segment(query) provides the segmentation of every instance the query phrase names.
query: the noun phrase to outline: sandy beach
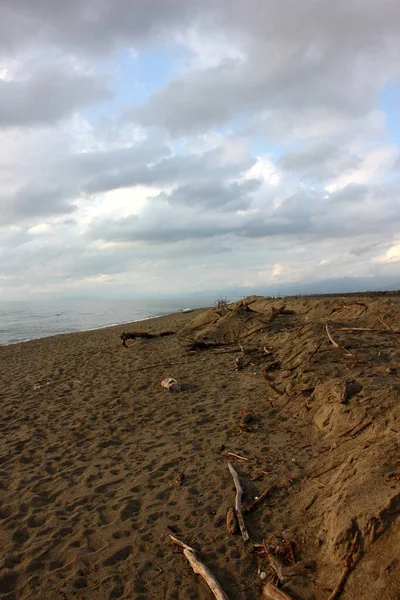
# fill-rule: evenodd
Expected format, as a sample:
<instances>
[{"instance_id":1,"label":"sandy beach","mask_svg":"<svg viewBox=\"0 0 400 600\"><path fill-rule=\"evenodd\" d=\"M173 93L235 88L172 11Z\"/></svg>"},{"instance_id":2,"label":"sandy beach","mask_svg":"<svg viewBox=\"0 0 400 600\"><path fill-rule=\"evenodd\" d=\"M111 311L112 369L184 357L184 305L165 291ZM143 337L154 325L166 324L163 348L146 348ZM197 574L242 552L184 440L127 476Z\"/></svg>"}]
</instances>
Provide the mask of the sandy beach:
<instances>
[{"instance_id":1,"label":"sandy beach","mask_svg":"<svg viewBox=\"0 0 400 600\"><path fill-rule=\"evenodd\" d=\"M0 599L5 600L121 600L210 600L214 597L205 581L192 570L181 549L170 541L171 534L198 551L198 558L211 570L230 600L262 599L264 583L271 582L294 600L327 600L340 580L352 541L354 551L341 595L341 599L394 600L400 599L400 480L399 443L400 355L400 295L388 293L310 298L268 299L255 296L220 309L204 309L96 331L57 336L0 348ZM225 514L235 501L235 489L228 462L234 466L244 490L243 508L271 487L266 499L243 516L250 539L246 544L239 533L228 533ZM124 348L119 337L123 332L152 333L153 339L131 339ZM162 379L174 376L183 386L174 394L161 386ZM272 561L261 545L265 539ZM156 337L167 330L174 334Z\"/></svg>"}]
</instances>

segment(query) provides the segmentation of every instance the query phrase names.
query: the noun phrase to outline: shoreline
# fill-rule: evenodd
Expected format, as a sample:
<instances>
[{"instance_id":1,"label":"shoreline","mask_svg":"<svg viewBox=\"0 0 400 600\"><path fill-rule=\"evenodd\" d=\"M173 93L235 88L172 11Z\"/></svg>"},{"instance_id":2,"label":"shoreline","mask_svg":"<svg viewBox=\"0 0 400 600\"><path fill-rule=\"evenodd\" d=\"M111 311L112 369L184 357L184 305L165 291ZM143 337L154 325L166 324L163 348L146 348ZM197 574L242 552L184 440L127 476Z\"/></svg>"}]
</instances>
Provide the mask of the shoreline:
<instances>
[{"instance_id":1,"label":"shoreline","mask_svg":"<svg viewBox=\"0 0 400 600\"><path fill-rule=\"evenodd\" d=\"M62 336L86 333L103 330L110 328L121 327L125 325L129 325L135 323L139 323L167 317L178 314L188 314L197 311L206 310L210 307L201 307L203 308L188 309L184 309L169 313L154 315L136 320L130 321L132 320L86 329L82 329L70 331L65 331L33 338L29 338L21 340L18 340L0 344L0 348L37 341Z\"/></svg>"}]
</instances>

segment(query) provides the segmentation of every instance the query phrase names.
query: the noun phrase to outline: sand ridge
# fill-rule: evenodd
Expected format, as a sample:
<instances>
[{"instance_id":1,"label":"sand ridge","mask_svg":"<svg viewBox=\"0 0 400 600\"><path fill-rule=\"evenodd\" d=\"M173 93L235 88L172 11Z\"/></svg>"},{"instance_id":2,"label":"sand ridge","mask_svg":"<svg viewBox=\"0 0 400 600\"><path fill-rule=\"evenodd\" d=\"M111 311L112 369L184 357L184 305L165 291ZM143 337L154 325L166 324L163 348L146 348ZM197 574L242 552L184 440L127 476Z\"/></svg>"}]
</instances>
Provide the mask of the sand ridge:
<instances>
[{"instance_id":1,"label":"sand ridge","mask_svg":"<svg viewBox=\"0 0 400 600\"><path fill-rule=\"evenodd\" d=\"M296 561L283 567L287 581L283 589L295 599L327 599L340 577L346 549L357 530L363 543L342 597L396 600L400 593L398 561L400 500L398 474L399 410L399 337L394 331L400 330L399 295L384 295L278 299L255 297L220 310L210 309L101 330L53 337L0 348L0 499L0 599L34 599L211 599L211 592L169 540L170 532L200 551L199 556L215 575L230 599L261 598L259 570L272 578L266 559L251 548L266 538L276 549L292 542ZM244 502L249 503L271 485L276 487L265 503L245 518L251 541L245 546L240 535L228 535L224 518L234 499L234 485L226 464L231 460L245 489ZM177 335L129 341L125 349L118 337L127 330L157 333L174 329ZM159 385L165 377L174 377L184 385L180 393L170 393ZM229 345L193 352L186 348L195 341ZM334 340L348 352L332 346L326 334L326 322ZM269 322L270 315L284 305L287 312ZM248 429L240 427L245 413L251 415ZM240 342L245 351L232 352ZM248 459L233 458L230 452Z\"/></svg>"}]
</instances>

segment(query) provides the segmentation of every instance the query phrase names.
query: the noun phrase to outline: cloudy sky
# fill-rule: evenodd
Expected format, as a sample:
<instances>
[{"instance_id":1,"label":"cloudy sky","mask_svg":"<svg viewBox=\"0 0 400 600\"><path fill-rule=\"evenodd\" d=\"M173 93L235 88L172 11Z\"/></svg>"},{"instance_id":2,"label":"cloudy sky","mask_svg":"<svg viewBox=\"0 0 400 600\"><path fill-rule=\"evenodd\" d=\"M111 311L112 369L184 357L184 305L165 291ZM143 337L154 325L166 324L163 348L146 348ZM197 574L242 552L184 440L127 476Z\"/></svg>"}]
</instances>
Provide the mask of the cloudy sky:
<instances>
[{"instance_id":1,"label":"cloudy sky","mask_svg":"<svg viewBox=\"0 0 400 600\"><path fill-rule=\"evenodd\" d=\"M0 299L87 294L106 297L185 293L242 288L254 294L271 286L347 278L367 278L370 290L381 278L400 286L400 2L394 0L118 0L2 0L0 29Z\"/></svg>"}]
</instances>

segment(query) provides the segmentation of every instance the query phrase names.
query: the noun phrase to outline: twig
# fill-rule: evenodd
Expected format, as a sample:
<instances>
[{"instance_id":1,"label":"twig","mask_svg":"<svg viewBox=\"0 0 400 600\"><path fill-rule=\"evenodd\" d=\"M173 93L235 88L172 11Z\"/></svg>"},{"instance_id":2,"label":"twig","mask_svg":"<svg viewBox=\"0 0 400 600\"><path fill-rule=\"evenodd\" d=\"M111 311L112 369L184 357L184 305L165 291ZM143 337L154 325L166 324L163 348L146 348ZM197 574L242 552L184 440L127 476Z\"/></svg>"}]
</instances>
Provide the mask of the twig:
<instances>
[{"instance_id":1,"label":"twig","mask_svg":"<svg viewBox=\"0 0 400 600\"><path fill-rule=\"evenodd\" d=\"M357 531L354 537L349 550L346 557L345 562L345 566L343 570L342 574L338 583L329 597L328 600L335 600L342 592L346 581L349 574L353 567L353 555L355 551L358 542L359 532Z\"/></svg>"},{"instance_id":2,"label":"twig","mask_svg":"<svg viewBox=\"0 0 400 600\"><path fill-rule=\"evenodd\" d=\"M262 590L263 596L266 600L292 600L292 598L286 594L281 590L280 590L270 583L268 583L263 586Z\"/></svg>"},{"instance_id":3,"label":"twig","mask_svg":"<svg viewBox=\"0 0 400 600\"><path fill-rule=\"evenodd\" d=\"M185 549L193 553L196 553L197 551L183 542L171 535L169 535L170 538L173 542L174 543L183 549Z\"/></svg>"},{"instance_id":4,"label":"twig","mask_svg":"<svg viewBox=\"0 0 400 600\"><path fill-rule=\"evenodd\" d=\"M233 478L235 484L236 490L235 506L235 510L239 525L240 529L244 542L247 542L249 539L249 535L247 531L243 516L242 510L241 501L243 490L240 483L239 478L232 464L228 462L228 468Z\"/></svg>"},{"instance_id":5,"label":"twig","mask_svg":"<svg viewBox=\"0 0 400 600\"><path fill-rule=\"evenodd\" d=\"M183 553L195 573L201 575L211 590L217 600L228 600L228 597L225 593L212 573L195 555L195 551L184 543L171 536L170 537L173 542L183 548L184 548Z\"/></svg>"},{"instance_id":6,"label":"twig","mask_svg":"<svg viewBox=\"0 0 400 600\"><path fill-rule=\"evenodd\" d=\"M227 456L231 456L239 459L245 461L249 461L250 459L231 452L229 452L228 451Z\"/></svg>"},{"instance_id":7,"label":"twig","mask_svg":"<svg viewBox=\"0 0 400 600\"><path fill-rule=\"evenodd\" d=\"M326 324L326 332L329 339L332 344L335 348L341 349L345 351L347 355L352 356L354 355L346 349L342 346L339 345L332 337L330 333L328 324Z\"/></svg>"},{"instance_id":8,"label":"twig","mask_svg":"<svg viewBox=\"0 0 400 600\"><path fill-rule=\"evenodd\" d=\"M274 572L280 584L283 584L286 580L283 574L282 566L278 559L274 556L267 542L264 539L263 544L264 550L270 566Z\"/></svg>"},{"instance_id":9,"label":"twig","mask_svg":"<svg viewBox=\"0 0 400 600\"><path fill-rule=\"evenodd\" d=\"M167 367L179 365L182 365L182 362L171 363L169 362L167 363L159 363L142 367L135 369L130 369L129 371L130 373L134 372L138 372L155 368L160 367Z\"/></svg>"},{"instance_id":10,"label":"twig","mask_svg":"<svg viewBox=\"0 0 400 600\"><path fill-rule=\"evenodd\" d=\"M271 486L266 490L257 498L249 505L244 509L244 514L248 514L249 513L261 504L270 493L271 491L275 489L276 486Z\"/></svg>"},{"instance_id":11,"label":"twig","mask_svg":"<svg viewBox=\"0 0 400 600\"><path fill-rule=\"evenodd\" d=\"M383 333L387 333L381 329L372 328L368 328L358 327L360 328L354 327L342 327L337 329L339 330L337 331L341 331L362 332L366 332ZM399 334L400 332L400 331L391 329L388 330L392 332L392 333Z\"/></svg>"},{"instance_id":12,"label":"twig","mask_svg":"<svg viewBox=\"0 0 400 600\"><path fill-rule=\"evenodd\" d=\"M399 333L394 330L388 325L379 317L378 318L378 319L386 329L392 333L397 336L398 334Z\"/></svg>"},{"instance_id":13,"label":"twig","mask_svg":"<svg viewBox=\"0 0 400 600\"><path fill-rule=\"evenodd\" d=\"M354 431L350 437L352 439L357 436L357 435L363 431L372 424L372 421L369 421L360 427L355 431Z\"/></svg>"}]
</instances>

